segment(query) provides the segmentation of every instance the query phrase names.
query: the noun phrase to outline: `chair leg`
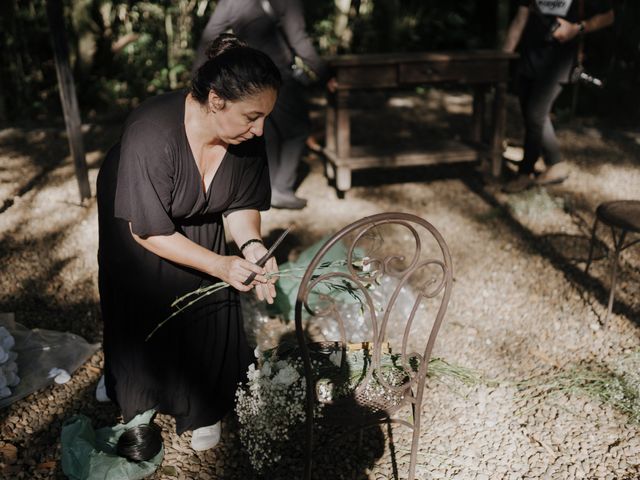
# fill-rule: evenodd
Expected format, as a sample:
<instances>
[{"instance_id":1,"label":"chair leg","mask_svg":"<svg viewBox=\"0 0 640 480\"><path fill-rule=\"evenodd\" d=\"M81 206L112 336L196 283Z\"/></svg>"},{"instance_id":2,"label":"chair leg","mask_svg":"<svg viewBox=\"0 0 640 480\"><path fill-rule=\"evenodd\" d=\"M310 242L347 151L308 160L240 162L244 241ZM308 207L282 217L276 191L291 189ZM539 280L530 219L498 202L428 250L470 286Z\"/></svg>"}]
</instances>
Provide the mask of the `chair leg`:
<instances>
[{"instance_id":1,"label":"chair leg","mask_svg":"<svg viewBox=\"0 0 640 480\"><path fill-rule=\"evenodd\" d=\"M420 439L420 432L421 410L420 408L415 408L414 410L413 433L412 437L411 452L409 469L408 480L415 480L416 478L415 472L416 468L418 448Z\"/></svg>"},{"instance_id":2,"label":"chair leg","mask_svg":"<svg viewBox=\"0 0 640 480\"><path fill-rule=\"evenodd\" d=\"M623 230L618 240L616 240L615 235L613 228L612 229L612 233L614 241L614 256L612 260L613 263L612 268L611 282L611 286L608 305L607 312L603 323L606 327L609 317L612 312L613 305L617 280L618 270L618 263L620 251L625 239L626 231Z\"/></svg>"},{"instance_id":3,"label":"chair leg","mask_svg":"<svg viewBox=\"0 0 640 480\"><path fill-rule=\"evenodd\" d=\"M598 220L597 215L593 225L591 239L588 259L585 268L585 274L587 274L591 263L593 259L594 243L595 243L597 224L598 226Z\"/></svg>"}]
</instances>

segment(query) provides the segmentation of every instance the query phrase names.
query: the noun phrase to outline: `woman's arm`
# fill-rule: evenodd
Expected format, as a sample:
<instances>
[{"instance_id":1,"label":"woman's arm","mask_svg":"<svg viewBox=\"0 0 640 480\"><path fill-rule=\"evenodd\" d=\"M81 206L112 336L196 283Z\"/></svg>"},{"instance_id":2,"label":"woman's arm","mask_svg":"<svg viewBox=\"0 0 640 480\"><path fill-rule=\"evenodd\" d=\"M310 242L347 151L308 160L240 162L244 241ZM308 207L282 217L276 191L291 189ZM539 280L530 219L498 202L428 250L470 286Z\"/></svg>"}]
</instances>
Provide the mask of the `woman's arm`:
<instances>
[{"instance_id":1,"label":"woman's arm","mask_svg":"<svg viewBox=\"0 0 640 480\"><path fill-rule=\"evenodd\" d=\"M578 23L571 23L561 18L557 18L560 25L553 33L554 38L560 42L563 43L571 40L581 33L586 34L605 28L613 24L615 17L613 9L608 11L595 15L590 18ZM583 27L581 30L581 23Z\"/></svg>"},{"instance_id":2,"label":"woman's arm","mask_svg":"<svg viewBox=\"0 0 640 480\"><path fill-rule=\"evenodd\" d=\"M264 276L265 270L251 262L236 256L225 256L217 254L197 244L181 234L176 232L170 235L160 235L143 238L131 232L134 240L144 248L163 258L184 266L190 267L227 282L233 287L240 291L247 291L257 284L264 283L268 280ZM258 273L254 281L249 287L242 284L252 272Z\"/></svg>"},{"instance_id":3,"label":"woman's arm","mask_svg":"<svg viewBox=\"0 0 640 480\"><path fill-rule=\"evenodd\" d=\"M514 52L520 40L529 17L530 11L528 6L520 6L516 14L509 27L503 47L503 51L510 53Z\"/></svg>"},{"instance_id":4,"label":"woman's arm","mask_svg":"<svg viewBox=\"0 0 640 480\"><path fill-rule=\"evenodd\" d=\"M229 231L236 244L240 247L246 242L251 239L261 239L261 222L260 211L248 209L232 212L227 217ZM259 300L265 300L269 303L273 303L273 299L276 295L274 284L276 280L275 276L271 278L267 283L261 283L256 286L256 294ZM261 257L267 253L267 249L262 243L254 242L243 249L242 253L245 259L253 263L257 262ZM265 265L265 271L274 274L279 271L278 270L275 258L271 257Z\"/></svg>"}]
</instances>

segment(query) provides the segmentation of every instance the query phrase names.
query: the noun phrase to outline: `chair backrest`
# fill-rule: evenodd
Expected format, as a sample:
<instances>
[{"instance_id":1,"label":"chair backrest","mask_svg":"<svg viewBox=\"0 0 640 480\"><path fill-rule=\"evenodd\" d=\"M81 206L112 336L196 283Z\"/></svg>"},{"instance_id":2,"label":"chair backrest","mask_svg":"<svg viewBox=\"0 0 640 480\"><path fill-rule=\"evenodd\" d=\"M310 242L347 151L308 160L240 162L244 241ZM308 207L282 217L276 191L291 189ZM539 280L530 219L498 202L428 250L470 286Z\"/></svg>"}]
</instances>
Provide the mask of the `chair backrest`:
<instances>
[{"instance_id":1,"label":"chair backrest","mask_svg":"<svg viewBox=\"0 0 640 480\"><path fill-rule=\"evenodd\" d=\"M365 321L368 338L359 338L370 342L367 347L371 360L366 376L354 392L357 397L375 372L381 372L381 359L392 336L400 348L394 351L407 375L400 384L388 384L384 375L376 375L376 381L388 389L394 391L407 402L420 406L429 362L435 341L446 311L452 287L452 264L449 250L442 236L432 224L417 216L404 213L385 213L366 217L347 226L332 236L315 255L305 272L299 288L295 309L296 333L307 378L307 419L313 418L313 404L317 399L311 366L303 312L309 313L309 322L319 317L336 321L340 338L327 338L322 340L338 340L346 348L352 339L348 337L350 324L343 319L345 298L356 298ZM344 262L327 262L325 257L337 244L344 244L346 251ZM416 351L409 351L417 346L418 337L422 338ZM408 302L407 291L415 292ZM424 321L433 318L430 328ZM380 295L380 289L384 288L386 295ZM335 292L341 293L336 299Z\"/></svg>"}]
</instances>

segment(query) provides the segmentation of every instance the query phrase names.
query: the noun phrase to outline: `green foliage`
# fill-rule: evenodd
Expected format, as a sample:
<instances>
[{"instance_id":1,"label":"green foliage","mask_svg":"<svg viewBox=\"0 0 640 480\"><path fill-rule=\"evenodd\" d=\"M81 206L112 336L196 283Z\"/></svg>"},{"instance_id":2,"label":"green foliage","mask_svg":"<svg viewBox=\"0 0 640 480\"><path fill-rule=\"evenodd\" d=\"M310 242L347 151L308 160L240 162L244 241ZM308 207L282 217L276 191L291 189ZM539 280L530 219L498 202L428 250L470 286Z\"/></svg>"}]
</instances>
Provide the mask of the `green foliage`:
<instances>
[{"instance_id":1,"label":"green foliage","mask_svg":"<svg viewBox=\"0 0 640 480\"><path fill-rule=\"evenodd\" d=\"M188 83L195 45L206 22L215 5L215 1L201 0L152 0L146 1L62 0L65 10L66 35L81 109L102 112L128 109L150 95L182 87ZM1 3L0 41L9 48L0 49L0 82L0 118L3 112L5 121L48 116L60 114L55 67L50 42L45 0L8 0Z\"/></svg>"},{"instance_id":2,"label":"green foliage","mask_svg":"<svg viewBox=\"0 0 640 480\"><path fill-rule=\"evenodd\" d=\"M111 113L115 110L126 111L150 95L187 86L195 48L205 25L216 4L214 0L62 0L65 10L66 31L80 105L85 116L88 112ZM498 6L509 0L475 1L423 0L315 0L304 2L308 30L323 54L362 53L483 48L494 48L497 40ZM49 120L61 114L53 56L50 42L45 0L2 0L0 4L0 92L0 123L31 119ZM628 112L630 101L637 105L640 98L640 31L635 26L640 18L640 3L632 0L616 0L616 35L611 31L587 37L587 66L591 72L606 78L608 85L604 91L580 90L578 111L582 113L605 113ZM350 5L348 12L339 12L337 5Z\"/></svg>"}]
</instances>

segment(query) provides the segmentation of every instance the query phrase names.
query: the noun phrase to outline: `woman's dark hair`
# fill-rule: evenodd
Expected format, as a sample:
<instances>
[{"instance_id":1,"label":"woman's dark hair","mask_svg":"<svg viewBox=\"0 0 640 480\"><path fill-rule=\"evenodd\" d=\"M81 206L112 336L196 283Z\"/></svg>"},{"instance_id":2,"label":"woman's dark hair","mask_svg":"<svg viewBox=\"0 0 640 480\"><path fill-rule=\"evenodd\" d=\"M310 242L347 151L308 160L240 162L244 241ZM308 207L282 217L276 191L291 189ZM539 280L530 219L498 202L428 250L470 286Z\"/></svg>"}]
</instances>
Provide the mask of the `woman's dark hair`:
<instances>
[{"instance_id":1,"label":"woman's dark hair","mask_svg":"<svg viewBox=\"0 0 640 480\"><path fill-rule=\"evenodd\" d=\"M162 439L159 427L154 423L141 425L125 430L121 435L118 440L116 448L116 453L121 457L125 458L130 461L138 462L150 460L159 452L162 447Z\"/></svg>"},{"instance_id":2,"label":"woman's dark hair","mask_svg":"<svg viewBox=\"0 0 640 480\"><path fill-rule=\"evenodd\" d=\"M192 80L191 91L192 96L201 104L206 104L210 91L214 91L220 98L230 101L237 101L254 95L266 89L279 90L281 83L281 76L275 64L266 54L249 46L232 34L224 33L215 39L207 51L208 60L197 70Z\"/></svg>"}]
</instances>

